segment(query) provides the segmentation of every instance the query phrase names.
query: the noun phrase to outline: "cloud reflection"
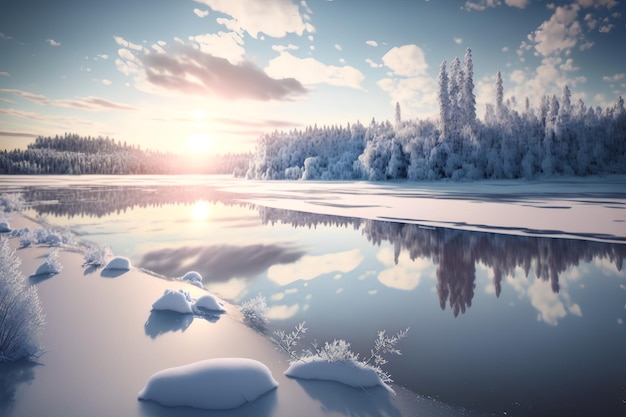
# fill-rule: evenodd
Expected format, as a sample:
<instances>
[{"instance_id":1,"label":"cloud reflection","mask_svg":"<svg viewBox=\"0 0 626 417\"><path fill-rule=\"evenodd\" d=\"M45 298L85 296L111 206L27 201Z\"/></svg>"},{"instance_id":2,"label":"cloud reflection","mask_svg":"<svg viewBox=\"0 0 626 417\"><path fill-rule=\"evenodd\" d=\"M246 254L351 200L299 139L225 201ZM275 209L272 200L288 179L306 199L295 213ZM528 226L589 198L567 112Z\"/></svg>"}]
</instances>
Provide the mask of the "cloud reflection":
<instances>
[{"instance_id":1,"label":"cloud reflection","mask_svg":"<svg viewBox=\"0 0 626 417\"><path fill-rule=\"evenodd\" d=\"M300 280L310 280L325 274L338 271L344 273L346 273L356 269L363 259L359 249L355 249L347 251L314 256L309 255L303 256L296 262L290 264L274 265L268 269L268 278L280 285L284 286Z\"/></svg>"}]
</instances>

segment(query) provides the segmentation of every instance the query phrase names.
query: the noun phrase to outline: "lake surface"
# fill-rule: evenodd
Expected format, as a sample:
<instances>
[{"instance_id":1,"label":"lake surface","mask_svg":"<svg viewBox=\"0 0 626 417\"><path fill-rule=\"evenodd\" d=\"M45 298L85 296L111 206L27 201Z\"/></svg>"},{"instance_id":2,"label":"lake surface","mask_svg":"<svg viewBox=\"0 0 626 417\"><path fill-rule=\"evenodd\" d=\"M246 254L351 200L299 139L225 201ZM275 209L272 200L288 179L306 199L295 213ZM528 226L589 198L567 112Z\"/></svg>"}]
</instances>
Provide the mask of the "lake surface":
<instances>
[{"instance_id":1,"label":"lake surface","mask_svg":"<svg viewBox=\"0 0 626 417\"><path fill-rule=\"evenodd\" d=\"M44 218L50 224L69 228L82 241L100 242L111 247L115 254L129 257L135 265L171 279L194 269L202 274L207 289L238 305L260 293L267 298L269 323L265 331L270 336L275 329L289 330L296 324L306 320L307 338L303 343L343 338L351 343L354 351L367 356L379 329L393 334L410 326L409 335L398 344L403 356L390 358L386 368L397 383L417 393L471 411L518 416L557 415L580 416L617 416L626 414L626 272L623 268L626 251L622 233L570 233L568 238L556 238L553 231L528 230L528 221L521 219L518 229L528 233L494 233L496 226L479 231L433 226L433 221L389 221L292 210L278 207L301 207L303 202L283 193L247 190L248 182L214 177L179 178L81 177L68 187L66 177L5 177L0 180L0 192L21 191L29 204L25 215ZM587 205L603 204L611 210L615 228L624 228L626 192L621 179L611 190L585 196ZM406 187L418 187L405 184L382 186L388 195L406 199ZM292 183L288 186L308 195L319 194L318 183ZM341 200L342 208L359 213L366 203L345 207L348 200ZM359 184L365 199L376 190ZM492 201L508 198L506 192L487 196ZM574 195L578 184L570 180L567 193ZM512 199L515 207L530 203L528 199ZM447 190L447 206L458 207ZM430 185L429 195L437 194L436 185ZM554 204L548 210L561 210L563 206ZM239 187L238 193L229 192L229 186Z\"/></svg>"}]
</instances>

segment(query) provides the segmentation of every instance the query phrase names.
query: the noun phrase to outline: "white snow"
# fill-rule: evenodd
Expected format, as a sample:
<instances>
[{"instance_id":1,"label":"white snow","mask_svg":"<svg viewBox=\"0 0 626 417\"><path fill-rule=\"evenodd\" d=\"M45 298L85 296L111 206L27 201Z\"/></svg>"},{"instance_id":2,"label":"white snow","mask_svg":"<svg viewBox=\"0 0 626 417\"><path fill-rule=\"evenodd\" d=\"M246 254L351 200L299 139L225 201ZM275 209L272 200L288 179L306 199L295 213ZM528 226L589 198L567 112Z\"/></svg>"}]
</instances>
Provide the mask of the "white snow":
<instances>
[{"instance_id":1,"label":"white snow","mask_svg":"<svg viewBox=\"0 0 626 417\"><path fill-rule=\"evenodd\" d=\"M213 311L224 312L226 311L222 302L217 299L218 298L211 294L207 294L198 298L194 303L194 307L197 308Z\"/></svg>"},{"instance_id":2,"label":"white snow","mask_svg":"<svg viewBox=\"0 0 626 417\"><path fill-rule=\"evenodd\" d=\"M284 374L291 377L303 379L322 380L335 381L347 385L355 387L368 387L381 386L391 391L394 391L386 384L385 384L375 370L354 360L343 360L330 362L317 356L311 356L291 363L289 367Z\"/></svg>"},{"instance_id":3,"label":"white snow","mask_svg":"<svg viewBox=\"0 0 626 417\"><path fill-rule=\"evenodd\" d=\"M104 270L130 270L131 268L131 263L129 259L125 257L120 256L116 256L108 262L108 263L104 268Z\"/></svg>"},{"instance_id":4,"label":"white snow","mask_svg":"<svg viewBox=\"0 0 626 417\"><path fill-rule=\"evenodd\" d=\"M43 262L36 270L36 271L32 274L36 276L39 275L52 275L57 274L61 271L56 266L51 264L47 262Z\"/></svg>"},{"instance_id":5,"label":"white snow","mask_svg":"<svg viewBox=\"0 0 626 417\"><path fill-rule=\"evenodd\" d=\"M204 288L203 283L203 279L200 273L195 271L189 271L179 279L183 281L188 281L188 282L201 288Z\"/></svg>"},{"instance_id":6,"label":"white snow","mask_svg":"<svg viewBox=\"0 0 626 417\"><path fill-rule=\"evenodd\" d=\"M4 233L12 231L11 230L10 224L6 221L2 221L1 223L0 221L0 233Z\"/></svg>"},{"instance_id":7,"label":"white snow","mask_svg":"<svg viewBox=\"0 0 626 417\"><path fill-rule=\"evenodd\" d=\"M176 290L165 290L163 295L153 303L152 308L154 310L164 310L176 312L184 314L193 314L190 296L188 293L182 290L174 291Z\"/></svg>"},{"instance_id":8,"label":"white snow","mask_svg":"<svg viewBox=\"0 0 626 417\"><path fill-rule=\"evenodd\" d=\"M138 395L139 400L152 400L166 406L186 406L204 409L232 409L253 401L278 386L269 369L262 363L252 359L242 358L218 358L205 360L182 366L166 369L155 373Z\"/></svg>"}]
</instances>

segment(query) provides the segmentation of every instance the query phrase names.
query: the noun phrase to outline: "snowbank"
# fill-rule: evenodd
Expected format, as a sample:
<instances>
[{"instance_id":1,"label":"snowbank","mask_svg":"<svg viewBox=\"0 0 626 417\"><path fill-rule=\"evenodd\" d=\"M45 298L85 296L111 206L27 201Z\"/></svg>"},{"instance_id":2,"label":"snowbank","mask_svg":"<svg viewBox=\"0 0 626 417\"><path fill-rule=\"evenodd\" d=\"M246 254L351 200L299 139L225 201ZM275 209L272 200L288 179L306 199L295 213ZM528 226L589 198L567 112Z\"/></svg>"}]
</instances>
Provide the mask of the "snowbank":
<instances>
[{"instance_id":1,"label":"snowbank","mask_svg":"<svg viewBox=\"0 0 626 417\"><path fill-rule=\"evenodd\" d=\"M204 288L203 283L203 279L200 273L199 273L195 271L189 271L179 279L183 281L188 281L188 282L201 288Z\"/></svg>"},{"instance_id":2,"label":"snowbank","mask_svg":"<svg viewBox=\"0 0 626 417\"><path fill-rule=\"evenodd\" d=\"M172 311L184 314L191 314L193 313L189 294L182 290L175 291L167 289L162 296L153 303L152 308L154 310L161 310Z\"/></svg>"},{"instance_id":3,"label":"snowbank","mask_svg":"<svg viewBox=\"0 0 626 417\"><path fill-rule=\"evenodd\" d=\"M335 381L347 385L355 387L368 387L381 386L392 392L394 391L386 384L382 380L375 370L356 361L352 360L346 360L330 362L317 356L311 356L291 363L289 367L284 374L291 377L305 379Z\"/></svg>"},{"instance_id":4,"label":"snowbank","mask_svg":"<svg viewBox=\"0 0 626 417\"><path fill-rule=\"evenodd\" d=\"M0 222L0 233L6 233L11 231L11 228L9 223L5 221L1 221L3 222Z\"/></svg>"},{"instance_id":5,"label":"snowbank","mask_svg":"<svg viewBox=\"0 0 626 417\"><path fill-rule=\"evenodd\" d=\"M131 268L131 263L129 259L125 257L119 256L117 256L110 260L106 266L105 265L104 270L130 270Z\"/></svg>"},{"instance_id":6,"label":"snowbank","mask_svg":"<svg viewBox=\"0 0 626 417\"><path fill-rule=\"evenodd\" d=\"M139 392L138 399L143 400L152 400L166 406L186 406L204 409L229 409L236 408L248 402L252 402L264 394L276 388L278 384L274 379L269 369L262 363L252 359L242 358L219 358L201 361L186 365L167 369L158 372L151 376L145 387Z\"/></svg>"},{"instance_id":7,"label":"snowbank","mask_svg":"<svg viewBox=\"0 0 626 417\"><path fill-rule=\"evenodd\" d=\"M225 312L224 304L220 301L215 296L211 294L207 294L200 297L195 301L194 306L196 308L212 311L221 312Z\"/></svg>"}]
</instances>

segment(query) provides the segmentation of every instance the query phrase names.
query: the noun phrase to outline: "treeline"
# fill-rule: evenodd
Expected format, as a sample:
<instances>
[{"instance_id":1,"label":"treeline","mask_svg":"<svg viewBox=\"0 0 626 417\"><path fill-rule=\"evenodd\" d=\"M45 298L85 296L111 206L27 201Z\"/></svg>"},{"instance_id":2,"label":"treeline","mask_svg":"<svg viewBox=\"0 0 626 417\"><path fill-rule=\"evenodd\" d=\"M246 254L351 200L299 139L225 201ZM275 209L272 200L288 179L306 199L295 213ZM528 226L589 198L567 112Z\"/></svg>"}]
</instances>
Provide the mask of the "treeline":
<instances>
[{"instance_id":1,"label":"treeline","mask_svg":"<svg viewBox=\"0 0 626 417\"><path fill-rule=\"evenodd\" d=\"M248 178L261 179L348 180L352 179L379 180L401 179L418 180L433 180L446 178L457 180L531 178L559 175L575 175L579 176L626 173L626 112L622 98L607 108L589 107L581 100L572 102L570 89L565 85L560 98L554 95L543 97L538 107L532 107L527 98L520 107L515 98L504 100L504 89L501 74L497 74L492 103L487 104L484 120L477 119L471 50L467 49L463 62L456 57L449 66L445 61L440 65L438 94L439 120L402 120L400 106L396 106L395 123L373 121L367 126L357 123L347 126L317 127L267 134L259 139L247 173Z\"/></svg>"},{"instance_id":2,"label":"treeline","mask_svg":"<svg viewBox=\"0 0 626 417\"><path fill-rule=\"evenodd\" d=\"M68 133L63 136L47 137L39 137L24 150L0 151L0 174L28 175L33 174L68 174L72 175L91 174L111 175L122 174L229 174L245 172L249 162L250 154L230 154L208 157L200 163L190 163L186 157L181 155L147 150L108 138L83 137Z\"/></svg>"}]
</instances>

